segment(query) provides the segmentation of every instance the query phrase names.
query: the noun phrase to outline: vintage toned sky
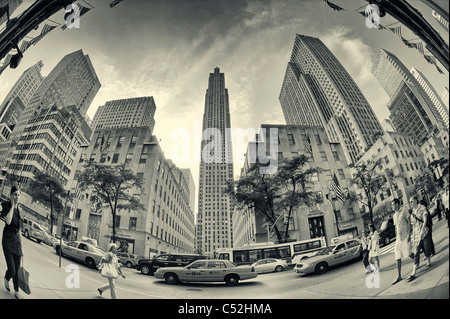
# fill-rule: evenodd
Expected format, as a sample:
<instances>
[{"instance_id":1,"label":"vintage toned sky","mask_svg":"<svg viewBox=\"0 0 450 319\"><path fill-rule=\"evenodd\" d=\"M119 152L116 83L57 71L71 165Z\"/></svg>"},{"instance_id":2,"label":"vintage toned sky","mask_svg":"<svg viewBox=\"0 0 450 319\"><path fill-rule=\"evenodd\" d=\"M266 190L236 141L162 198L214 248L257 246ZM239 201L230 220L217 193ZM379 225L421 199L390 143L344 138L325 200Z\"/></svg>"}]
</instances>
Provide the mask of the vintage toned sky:
<instances>
[{"instance_id":1,"label":"vintage toned sky","mask_svg":"<svg viewBox=\"0 0 450 319\"><path fill-rule=\"evenodd\" d=\"M217 66L224 73L229 94L232 128L257 129L264 123L285 123L278 98L296 33L319 37L337 57L352 76L372 106L380 121L388 117L387 104L388 98L370 71L379 50L383 48L394 53L410 68L414 66L425 74L440 94L448 83L448 73L441 75L415 50L407 48L392 32L366 28L365 19L354 10L368 4L363 0L337 0L331 1L349 10L338 12L332 10L320 0L126 0L110 10L108 0L88 0L95 8L81 18L79 29L55 30L26 52L21 64L16 70L8 69L0 76L0 102L24 70L40 60L44 62L43 74L47 75L63 56L81 48L91 59L102 86L87 114L92 118L98 106L110 100L143 96L153 96L157 105L155 135L159 137L166 157L173 158L178 167L190 167L197 185L200 150L200 141L196 135L202 120L205 93L209 75ZM426 19L447 39L449 34L431 17L431 9L418 0L409 0L411 4L421 11ZM235 154L235 175L239 175L243 162L242 147L237 147ZM62 23L64 14L62 10L51 19ZM404 37L409 40L417 37L403 27ZM188 142L190 153L182 153L180 145ZM391 17L381 19L382 24L387 25L396 22ZM15 16L34 1L25 0Z\"/></svg>"}]
</instances>

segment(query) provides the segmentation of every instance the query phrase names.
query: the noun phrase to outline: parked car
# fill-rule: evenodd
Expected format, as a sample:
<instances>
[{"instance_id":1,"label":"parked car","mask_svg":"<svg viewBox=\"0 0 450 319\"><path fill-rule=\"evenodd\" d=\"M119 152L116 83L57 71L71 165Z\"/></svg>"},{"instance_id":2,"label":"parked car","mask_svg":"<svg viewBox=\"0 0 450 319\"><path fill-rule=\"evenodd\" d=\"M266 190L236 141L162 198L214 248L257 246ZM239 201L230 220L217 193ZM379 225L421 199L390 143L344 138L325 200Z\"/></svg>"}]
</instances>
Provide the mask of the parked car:
<instances>
[{"instance_id":1,"label":"parked car","mask_svg":"<svg viewBox=\"0 0 450 319\"><path fill-rule=\"evenodd\" d=\"M244 280L256 278L258 274L253 266L239 266L227 260L198 260L184 267L169 267L159 268L155 273L155 278L159 279L163 279L169 284L176 284L179 282L224 282L230 286L236 286L240 280Z\"/></svg>"},{"instance_id":2,"label":"parked car","mask_svg":"<svg viewBox=\"0 0 450 319\"><path fill-rule=\"evenodd\" d=\"M142 256L134 255L135 254L123 253L118 253L117 255L119 259L119 262L125 265L129 268L135 268L137 264L140 259L146 259Z\"/></svg>"},{"instance_id":3,"label":"parked car","mask_svg":"<svg viewBox=\"0 0 450 319\"><path fill-rule=\"evenodd\" d=\"M60 240L54 236L49 233L49 232L45 230L44 233L44 235L43 242L48 245L53 247L54 242L55 243L59 243Z\"/></svg>"},{"instance_id":4,"label":"parked car","mask_svg":"<svg viewBox=\"0 0 450 319\"><path fill-rule=\"evenodd\" d=\"M256 272L259 274L259 273L272 272L280 272L287 268L288 266L287 261L280 259L270 258L266 258L268 259L262 259L252 264L251 266L255 267Z\"/></svg>"},{"instance_id":5,"label":"parked car","mask_svg":"<svg viewBox=\"0 0 450 319\"><path fill-rule=\"evenodd\" d=\"M388 245L392 239L395 239L396 237L395 224L394 226L393 218L389 218L388 220L383 221L380 227L379 232L379 241L380 245Z\"/></svg>"},{"instance_id":6,"label":"parked car","mask_svg":"<svg viewBox=\"0 0 450 319\"><path fill-rule=\"evenodd\" d=\"M312 273L323 274L331 267L337 266L356 259L362 259L362 249L361 242L357 239L351 239L337 244L329 246L321 250L315 255L300 262L295 265L294 270L296 273L305 274Z\"/></svg>"},{"instance_id":7,"label":"parked car","mask_svg":"<svg viewBox=\"0 0 450 319\"><path fill-rule=\"evenodd\" d=\"M95 246L87 242L78 241L64 242L60 245L59 241L53 244L53 247L58 255L61 249L61 255L68 258L73 259L86 264L90 268L95 269L100 262L101 258L104 256L105 252L103 249L98 246Z\"/></svg>"},{"instance_id":8,"label":"parked car","mask_svg":"<svg viewBox=\"0 0 450 319\"><path fill-rule=\"evenodd\" d=\"M199 259L207 259L207 257L199 255L191 254L164 254L157 256L152 259L140 259L136 265L136 269L146 275L153 275L156 270L162 267L185 266Z\"/></svg>"},{"instance_id":9,"label":"parked car","mask_svg":"<svg viewBox=\"0 0 450 319\"><path fill-rule=\"evenodd\" d=\"M22 221L22 233L25 237L29 239L33 238L34 239L39 243L41 243L44 239L44 234L45 230L42 226L35 222L31 220L24 218Z\"/></svg>"}]
</instances>

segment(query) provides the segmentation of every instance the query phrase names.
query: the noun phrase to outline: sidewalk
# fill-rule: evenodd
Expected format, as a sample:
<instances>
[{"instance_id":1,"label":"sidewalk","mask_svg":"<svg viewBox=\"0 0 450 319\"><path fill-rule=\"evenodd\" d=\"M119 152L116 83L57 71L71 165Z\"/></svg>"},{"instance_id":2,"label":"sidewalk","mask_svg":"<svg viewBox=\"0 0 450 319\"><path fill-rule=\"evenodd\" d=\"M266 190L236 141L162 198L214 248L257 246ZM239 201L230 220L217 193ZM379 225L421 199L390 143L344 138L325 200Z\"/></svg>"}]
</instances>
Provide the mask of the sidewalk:
<instances>
[{"instance_id":1,"label":"sidewalk","mask_svg":"<svg viewBox=\"0 0 450 319\"><path fill-rule=\"evenodd\" d=\"M437 298L442 299L444 298L449 299L449 228L447 228L447 222L444 217L442 220L434 223L433 230L433 240L435 244L436 251L436 255L431 258L431 268L425 270L426 261L423 261L423 254L421 254L420 263L420 267L417 272L417 278L411 282L406 281L412 270L412 261L403 262L402 269L402 274L403 280L396 284L386 288L379 294L375 298L429 299ZM393 268L390 262L388 269L384 270L382 265L382 273L395 279L397 271L395 266L393 254L387 255L384 259L388 256L392 259Z\"/></svg>"}]
</instances>

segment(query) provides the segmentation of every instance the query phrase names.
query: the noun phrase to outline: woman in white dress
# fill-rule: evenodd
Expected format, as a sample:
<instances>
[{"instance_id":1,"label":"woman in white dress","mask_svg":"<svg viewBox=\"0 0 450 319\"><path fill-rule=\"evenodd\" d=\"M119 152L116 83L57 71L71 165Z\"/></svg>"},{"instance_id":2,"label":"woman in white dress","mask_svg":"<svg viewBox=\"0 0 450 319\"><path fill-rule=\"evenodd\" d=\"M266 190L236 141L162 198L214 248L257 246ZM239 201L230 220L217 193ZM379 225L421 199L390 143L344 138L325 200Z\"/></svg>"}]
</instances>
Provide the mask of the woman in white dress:
<instances>
[{"instance_id":1,"label":"woman in white dress","mask_svg":"<svg viewBox=\"0 0 450 319\"><path fill-rule=\"evenodd\" d=\"M371 267L376 273L380 271L379 250L379 238L378 232L373 224L370 224L369 227L370 232L369 247L369 261L371 265Z\"/></svg>"},{"instance_id":2,"label":"woman in white dress","mask_svg":"<svg viewBox=\"0 0 450 319\"><path fill-rule=\"evenodd\" d=\"M108 278L108 284L105 285L97 289L100 295L106 290L110 289L112 299L116 299L115 282L115 278L116 280L120 274L124 279L125 277L122 272L119 264L117 254L116 256L117 247L115 243L110 243L107 248L107 252L102 258L98 267L101 271L102 276Z\"/></svg>"}]
</instances>

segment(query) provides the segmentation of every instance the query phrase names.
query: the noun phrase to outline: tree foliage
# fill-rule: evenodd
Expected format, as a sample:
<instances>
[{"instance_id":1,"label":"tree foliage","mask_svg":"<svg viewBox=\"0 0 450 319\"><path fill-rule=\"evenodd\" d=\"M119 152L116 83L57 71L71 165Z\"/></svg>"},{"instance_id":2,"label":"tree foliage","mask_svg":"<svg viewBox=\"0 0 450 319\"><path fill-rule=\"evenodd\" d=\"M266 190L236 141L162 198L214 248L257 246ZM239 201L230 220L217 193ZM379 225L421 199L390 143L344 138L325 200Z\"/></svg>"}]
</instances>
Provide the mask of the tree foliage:
<instances>
[{"instance_id":1,"label":"tree foliage","mask_svg":"<svg viewBox=\"0 0 450 319\"><path fill-rule=\"evenodd\" d=\"M308 157L301 155L291 159L284 159L279 162L277 170L274 174L262 174L261 170L265 165L258 163L252 164L245 175L238 180L230 183L227 192L232 198L236 207L241 210L256 214L262 214L269 227L273 229L277 237L277 241L281 243L289 240L289 221L296 209L302 205L314 205L322 201L314 191L310 190L311 179L317 174L321 172L321 168L307 168Z\"/></svg>"},{"instance_id":2,"label":"tree foliage","mask_svg":"<svg viewBox=\"0 0 450 319\"><path fill-rule=\"evenodd\" d=\"M56 178L44 172L36 171L34 175L34 178L31 182L27 192L31 197L33 202L38 202L50 209L50 231L52 231L53 226L59 214L62 214L64 209L64 201L67 196L67 194L62 185L60 181Z\"/></svg>"},{"instance_id":3,"label":"tree foliage","mask_svg":"<svg viewBox=\"0 0 450 319\"><path fill-rule=\"evenodd\" d=\"M78 187L82 190L91 189L100 201L100 202L109 206L112 216L112 234L111 241L114 242L116 238L115 222L118 211L122 210L135 211L142 211L146 207L131 192L143 193L142 179L136 175L128 168L126 163L112 166L108 166L91 161L84 166L84 170L78 175Z\"/></svg>"},{"instance_id":4,"label":"tree foliage","mask_svg":"<svg viewBox=\"0 0 450 319\"><path fill-rule=\"evenodd\" d=\"M359 196L353 191L349 191L347 198L347 202L352 202L357 201L369 209L368 218L369 222L372 223L374 219L373 212L374 214L374 208L377 202L376 197L388 187L388 181L396 177L390 169L386 169L384 173L380 173L376 170L381 166L382 158L375 161L370 160L358 162L359 163L349 166L354 169L353 177L350 182L353 186L354 184L358 190L362 191L363 196Z\"/></svg>"}]
</instances>

